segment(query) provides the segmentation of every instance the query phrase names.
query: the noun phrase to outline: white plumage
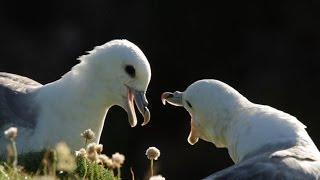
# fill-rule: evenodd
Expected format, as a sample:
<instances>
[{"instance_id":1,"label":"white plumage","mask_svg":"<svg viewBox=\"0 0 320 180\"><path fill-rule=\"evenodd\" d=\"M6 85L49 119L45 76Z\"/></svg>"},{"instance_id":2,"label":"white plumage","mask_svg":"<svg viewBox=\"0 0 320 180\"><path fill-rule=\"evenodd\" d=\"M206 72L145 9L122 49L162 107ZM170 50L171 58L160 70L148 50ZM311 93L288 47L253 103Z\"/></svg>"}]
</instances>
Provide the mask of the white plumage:
<instances>
[{"instance_id":1,"label":"white plumage","mask_svg":"<svg viewBox=\"0 0 320 180\"><path fill-rule=\"evenodd\" d=\"M151 76L150 66L143 52L134 44L126 40L113 40L101 46L96 47L86 55L80 57L80 63L75 66L59 80L42 86L41 84L25 77L7 73L0 73L0 130L4 131L7 128L11 126L17 126L19 130L17 139L18 153L34 151L39 151L45 148L50 148L60 141L65 141L71 148L76 149L82 147L84 143L80 137L80 133L86 129L90 128L96 133L97 137L94 141L98 142L102 131L106 114L111 106L118 105L124 108L128 113L128 118L132 127L136 125L136 116L134 108L134 101L144 117L144 124L148 123L150 116L145 95ZM6 141L3 132L0 136L0 154L4 154Z\"/></svg>"},{"instance_id":2,"label":"white plumage","mask_svg":"<svg viewBox=\"0 0 320 180\"><path fill-rule=\"evenodd\" d=\"M306 131L304 125L293 116L269 106L256 104L251 102L234 89L226 84L216 80L201 80L192 84L183 92L177 92L173 93L167 92L162 94L162 101L178 106L182 106L191 114L191 130L188 140L190 144L195 144L200 138L206 141L214 143L217 147L223 147L227 148L230 156L235 163L235 165L210 176L206 179L312 179L320 179L320 154L317 148Z\"/></svg>"}]
</instances>

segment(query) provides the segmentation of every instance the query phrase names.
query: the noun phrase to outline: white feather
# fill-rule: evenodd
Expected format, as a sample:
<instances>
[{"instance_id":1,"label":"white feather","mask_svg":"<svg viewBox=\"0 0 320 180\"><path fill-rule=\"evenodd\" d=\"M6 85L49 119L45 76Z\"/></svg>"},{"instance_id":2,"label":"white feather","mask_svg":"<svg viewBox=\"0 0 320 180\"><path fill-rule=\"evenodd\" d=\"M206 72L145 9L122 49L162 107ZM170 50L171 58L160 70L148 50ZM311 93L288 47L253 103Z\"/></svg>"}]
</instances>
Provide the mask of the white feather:
<instances>
[{"instance_id":1,"label":"white feather","mask_svg":"<svg viewBox=\"0 0 320 180\"><path fill-rule=\"evenodd\" d=\"M134 44L126 40L114 40L97 47L86 55L80 57L81 62L73 68L60 79L54 82L41 86L35 91L33 100L37 105L38 116L36 121L37 123L35 129L25 131L22 127L19 130L17 141L19 152L37 151L54 146L58 141L65 141L72 149L78 149L84 145L84 140L79 136L83 131L90 128L96 133L96 137L95 142L99 142L104 123L105 118L109 108L114 105L118 105L125 108L125 104L127 99L128 90L127 86L140 91L146 91L150 80L151 74L150 66L143 52ZM128 64L134 66L136 73L136 77L132 78L125 73L124 66Z\"/></svg>"}]
</instances>

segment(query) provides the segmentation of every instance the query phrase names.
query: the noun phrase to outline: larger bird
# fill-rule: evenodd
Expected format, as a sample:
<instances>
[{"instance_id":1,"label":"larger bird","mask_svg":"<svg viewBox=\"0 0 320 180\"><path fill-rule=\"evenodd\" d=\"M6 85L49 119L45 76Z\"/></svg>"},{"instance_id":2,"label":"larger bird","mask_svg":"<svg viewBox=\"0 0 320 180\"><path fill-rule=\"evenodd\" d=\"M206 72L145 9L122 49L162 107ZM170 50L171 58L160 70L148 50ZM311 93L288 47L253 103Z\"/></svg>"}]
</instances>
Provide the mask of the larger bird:
<instances>
[{"instance_id":1,"label":"larger bird","mask_svg":"<svg viewBox=\"0 0 320 180\"><path fill-rule=\"evenodd\" d=\"M147 124L150 118L150 113L147 107L148 103L146 97L146 92L151 76L150 66L143 52L134 44L126 40L113 40L101 46L96 47L91 51L79 58L80 63L73 67L71 71L67 73L60 79L51 83L43 85L28 78L13 74L5 73L0 73L0 128L1 132L11 126L16 126L19 130L17 140L17 144L19 153L37 151L54 146L58 141L65 141L68 145L74 149L82 147L83 143L80 138L80 133L86 129L91 128L97 135L96 142L99 141L103 127L105 117L110 107L114 105L120 106L127 111L130 124L133 128L137 123L134 105L134 101L140 113L144 116L144 121L143 125ZM0 155L4 153L7 142L2 132L0 135Z\"/></svg>"},{"instance_id":2,"label":"larger bird","mask_svg":"<svg viewBox=\"0 0 320 180\"><path fill-rule=\"evenodd\" d=\"M214 179L240 179L238 180L252 179L320 179L320 154L317 148L305 129L306 127L293 116L269 106L256 104L251 102L237 91L228 85L218 80L201 80L192 84L183 92L166 92L162 94L162 100L164 104L167 102L176 106L182 106L188 111L191 116L191 131L188 138L189 143L193 145L197 142L199 138L213 143L218 147L223 147L227 148L230 156L235 163L235 165L214 174L206 178L207 180Z\"/></svg>"}]
</instances>

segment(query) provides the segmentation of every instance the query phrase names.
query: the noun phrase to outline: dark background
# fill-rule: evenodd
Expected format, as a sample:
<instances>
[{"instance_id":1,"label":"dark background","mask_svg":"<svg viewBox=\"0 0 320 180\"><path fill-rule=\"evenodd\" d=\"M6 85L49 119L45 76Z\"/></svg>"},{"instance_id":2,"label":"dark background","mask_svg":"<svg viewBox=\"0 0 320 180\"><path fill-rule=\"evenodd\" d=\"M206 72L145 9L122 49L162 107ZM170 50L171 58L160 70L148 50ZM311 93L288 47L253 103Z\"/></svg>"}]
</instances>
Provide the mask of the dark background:
<instances>
[{"instance_id":1,"label":"dark background","mask_svg":"<svg viewBox=\"0 0 320 180\"><path fill-rule=\"evenodd\" d=\"M50 0L38 2L36 1L0 1L0 70L27 76L42 83L46 83L56 80L78 63L77 58L95 46L117 38L128 39L140 47L149 60L152 70L152 78L147 95L149 100L152 117L151 123L145 127L130 128L125 111L118 107L111 108L107 116L102 139L106 154L110 155L117 151L126 155L126 165L123 169L123 179L129 179L129 167L133 167L137 179L143 179L148 171L149 162L145 156L145 150L150 146L157 146L161 151L161 157L156 163L159 173L169 179L199 179L233 164L226 149L217 149L212 144L200 141L193 147L187 143L190 117L185 110L161 105L160 94L164 91L184 90L187 86L198 79L211 78L222 80L236 89L250 100L257 103L266 104L285 111L295 116L308 126L308 131L316 144L320 146L319 110L320 50L320 1L255 1L251 2L237 1L211 1L207 3L200 2L148 0L140 1L121 0L89 1L80 0L74 1L56 1Z\"/></svg>"}]
</instances>

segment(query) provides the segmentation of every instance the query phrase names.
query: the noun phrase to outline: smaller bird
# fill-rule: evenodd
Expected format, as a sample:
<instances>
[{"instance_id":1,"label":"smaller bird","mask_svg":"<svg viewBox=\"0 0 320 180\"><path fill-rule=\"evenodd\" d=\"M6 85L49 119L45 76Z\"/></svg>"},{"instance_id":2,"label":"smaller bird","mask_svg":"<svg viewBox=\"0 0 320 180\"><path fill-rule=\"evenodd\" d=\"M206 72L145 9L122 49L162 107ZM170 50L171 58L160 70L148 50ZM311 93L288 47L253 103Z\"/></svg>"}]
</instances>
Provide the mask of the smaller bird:
<instances>
[{"instance_id":1,"label":"smaller bird","mask_svg":"<svg viewBox=\"0 0 320 180\"><path fill-rule=\"evenodd\" d=\"M188 138L188 142L193 145L197 142L199 138L212 143L221 148L227 148L230 156L236 165L229 167L214 174L204 179L236 179L238 180L251 179L320 179L320 153L305 129L307 127L293 116L269 106L257 104L251 102L237 91L228 85L220 81L211 79L198 80L192 84L183 92L176 91L173 93L169 92L165 92L160 96L164 105L167 101L171 105L184 107L188 111L191 116L191 130Z\"/></svg>"},{"instance_id":2,"label":"smaller bird","mask_svg":"<svg viewBox=\"0 0 320 180\"><path fill-rule=\"evenodd\" d=\"M99 142L108 109L112 106L117 105L127 110L129 123L133 127L137 125L137 120L134 106L134 102L144 118L143 126L148 123L150 119L150 113L147 107L146 91L151 77L151 71L149 63L142 51L134 44L127 40L113 40L95 48L79 58L80 62L61 78L56 81L43 85L26 77L9 73L0 73L0 128L1 132L12 126L18 127L19 133L16 140L19 154L29 152L36 152L44 149L54 147L59 141L64 141L74 150L81 148L84 145L80 135L84 130L91 128L96 134L95 143ZM0 155L5 154L5 145L7 142L2 132L0 135Z\"/></svg>"}]
</instances>

